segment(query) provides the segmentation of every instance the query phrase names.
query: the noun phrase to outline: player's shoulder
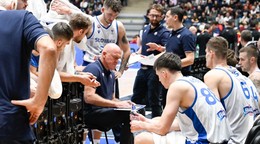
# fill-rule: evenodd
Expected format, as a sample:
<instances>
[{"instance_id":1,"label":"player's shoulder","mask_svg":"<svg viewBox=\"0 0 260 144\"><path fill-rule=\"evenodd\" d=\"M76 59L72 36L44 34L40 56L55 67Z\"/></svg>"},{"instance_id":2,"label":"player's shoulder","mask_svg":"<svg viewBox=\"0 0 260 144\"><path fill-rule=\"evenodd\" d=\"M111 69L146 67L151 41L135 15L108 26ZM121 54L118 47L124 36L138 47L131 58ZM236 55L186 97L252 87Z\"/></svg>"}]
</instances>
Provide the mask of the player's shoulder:
<instances>
[{"instance_id":1,"label":"player's shoulder","mask_svg":"<svg viewBox=\"0 0 260 144\"><path fill-rule=\"evenodd\" d=\"M260 80L260 71L255 71L249 75L249 79L254 80Z\"/></svg>"}]
</instances>

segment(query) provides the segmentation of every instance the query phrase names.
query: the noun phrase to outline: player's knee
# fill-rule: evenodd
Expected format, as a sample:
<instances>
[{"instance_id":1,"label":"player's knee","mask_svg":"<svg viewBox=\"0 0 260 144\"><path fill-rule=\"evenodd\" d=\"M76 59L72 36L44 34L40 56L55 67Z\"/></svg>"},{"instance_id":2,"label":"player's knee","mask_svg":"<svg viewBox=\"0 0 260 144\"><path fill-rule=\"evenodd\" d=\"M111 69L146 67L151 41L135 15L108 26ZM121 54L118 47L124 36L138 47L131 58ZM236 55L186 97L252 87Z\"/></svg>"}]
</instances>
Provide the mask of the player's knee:
<instances>
[{"instance_id":1,"label":"player's knee","mask_svg":"<svg viewBox=\"0 0 260 144\"><path fill-rule=\"evenodd\" d=\"M152 135L150 133L144 132L142 133L141 133L136 136L135 135L134 143L137 144L153 144L153 142Z\"/></svg>"},{"instance_id":2,"label":"player's knee","mask_svg":"<svg viewBox=\"0 0 260 144\"><path fill-rule=\"evenodd\" d=\"M135 136L134 140L134 144L142 144L143 140L143 139L142 135L138 134L140 135Z\"/></svg>"}]
</instances>

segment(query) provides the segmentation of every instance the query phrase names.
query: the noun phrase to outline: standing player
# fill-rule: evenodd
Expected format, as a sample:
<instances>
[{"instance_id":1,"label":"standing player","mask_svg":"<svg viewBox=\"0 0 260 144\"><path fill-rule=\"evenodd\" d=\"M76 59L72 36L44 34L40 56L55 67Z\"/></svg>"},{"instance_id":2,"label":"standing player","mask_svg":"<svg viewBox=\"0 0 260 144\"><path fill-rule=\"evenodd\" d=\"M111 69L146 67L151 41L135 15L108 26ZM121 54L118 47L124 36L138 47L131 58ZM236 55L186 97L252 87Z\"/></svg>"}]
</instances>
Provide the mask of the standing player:
<instances>
[{"instance_id":1,"label":"standing player","mask_svg":"<svg viewBox=\"0 0 260 144\"><path fill-rule=\"evenodd\" d=\"M114 73L116 74L116 78L120 78L123 73L125 69L131 52L130 53L130 48L129 43L126 37L126 32L123 24L119 21L115 20L119 14L122 8L121 4L119 0L105 0L104 3L103 7L101 9L102 14L98 16L92 17L89 15L84 14L86 15L85 16L89 17L92 22L92 26L89 30L86 35L88 39L87 42L87 48L84 50L85 52L83 65L87 65L91 62L93 62L100 56L104 46L108 43L117 43L123 52L123 56L121 60L121 65L118 72ZM54 0L51 5L52 10L56 11L60 14L70 15L73 13L82 13L81 11L72 4L67 1L63 0Z\"/></svg>"}]
</instances>

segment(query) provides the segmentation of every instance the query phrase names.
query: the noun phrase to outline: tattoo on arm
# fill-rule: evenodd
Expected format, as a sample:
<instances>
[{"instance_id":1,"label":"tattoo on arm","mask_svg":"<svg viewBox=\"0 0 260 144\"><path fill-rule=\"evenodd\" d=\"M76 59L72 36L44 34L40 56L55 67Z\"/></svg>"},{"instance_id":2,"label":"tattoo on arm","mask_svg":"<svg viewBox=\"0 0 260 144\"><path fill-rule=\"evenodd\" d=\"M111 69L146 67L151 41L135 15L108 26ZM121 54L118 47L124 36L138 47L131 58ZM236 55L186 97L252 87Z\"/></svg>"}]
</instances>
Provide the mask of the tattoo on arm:
<instances>
[{"instance_id":1,"label":"tattoo on arm","mask_svg":"<svg viewBox=\"0 0 260 144\"><path fill-rule=\"evenodd\" d=\"M122 56L121 64L119 70L123 75L123 73L126 67L129 57L126 53L123 53L123 58ZM123 45L128 45L128 41L125 35L124 35L121 40Z\"/></svg>"},{"instance_id":2,"label":"tattoo on arm","mask_svg":"<svg viewBox=\"0 0 260 144\"><path fill-rule=\"evenodd\" d=\"M128 56L125 60L124 54L121 61L121 64L119 70L123 75L123 73L126 67L129 57Z\"/></svg>"}]
</instances>

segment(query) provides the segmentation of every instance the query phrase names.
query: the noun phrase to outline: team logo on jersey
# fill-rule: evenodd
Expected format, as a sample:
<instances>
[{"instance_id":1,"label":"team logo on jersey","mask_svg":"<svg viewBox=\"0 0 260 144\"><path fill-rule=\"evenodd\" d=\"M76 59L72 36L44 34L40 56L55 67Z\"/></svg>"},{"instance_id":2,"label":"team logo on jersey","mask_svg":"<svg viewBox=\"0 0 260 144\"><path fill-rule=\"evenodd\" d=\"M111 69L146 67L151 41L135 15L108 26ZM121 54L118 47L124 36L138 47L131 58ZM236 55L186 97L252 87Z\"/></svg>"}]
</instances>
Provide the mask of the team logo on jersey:
<instances>
[{"instance_id":1,"label":"team logo on jersey","mask_svg":"<svg viewBox=\"0 0 260 144\"><path fill-rule=\"evenodd\" d=\"M226 118L226 112L224 110L220 110L217 114L218 117L221 122L224 118L225 116Z\"/></svg>"},{"instance_id":2,"label":"team logo on jersey","mask_svg":"<svg viewBox=\"0 0 260 144\"><path fill-rule=\"evenodd\" d=\"M248 114L252 115L253 113L253 109L249 104L247 107L246 105L243 109L244 113L244 117L245 116Z\"/></svg>"},{"instance_id":3,"label":"team logo on jersey","mask_svg":"<svg viewBox=\"0 0 260 144\"><path fill-rule=\"evenodd\" d=\"M114 30L111 30L111 34L114 34Z\"/></svg>"},{"instance_id":4,"label":"team logo on jersey","mask_svg":"<svg viewBox=\"0 0 260 144\"><path fill-rule=\"evenodd\" d=\"M177 35L177 38L180 38L181 36L181 34Z\"/></svg>"},{"instance_id":5,"label":"team logo on jersey","mask_svg":"<svg viewBox=\"0 0 260 144\"><path fill-rule=\"evenodd\" d=\"M100 31L101 25L97 25L98 31L96 32L100 33Z\"/></svg>"},{"instance_id":6,"label":"team logo on jersey","mask_svg":"<svg viewBox=\"0 0 260 144\"><path fill-rule=\"evenodd\" d=\"M159 32L155 32L154 35L156 36L158 33Z\"/></svg>"}]
</instances>

